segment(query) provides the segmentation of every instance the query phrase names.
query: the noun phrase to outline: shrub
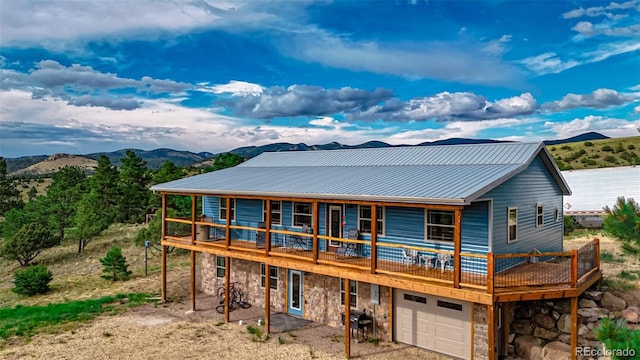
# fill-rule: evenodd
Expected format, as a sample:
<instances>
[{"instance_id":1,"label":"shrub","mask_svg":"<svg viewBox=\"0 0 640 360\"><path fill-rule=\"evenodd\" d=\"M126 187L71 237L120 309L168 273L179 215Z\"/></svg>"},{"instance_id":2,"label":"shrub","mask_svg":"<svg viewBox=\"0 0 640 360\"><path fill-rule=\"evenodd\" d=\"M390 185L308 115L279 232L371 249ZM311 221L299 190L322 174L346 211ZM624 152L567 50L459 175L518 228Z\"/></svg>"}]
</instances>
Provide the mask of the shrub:
<instances>
[{"instance_id":1,"label":"shrub","mask_svg":"<svg viewBox=\"0 0 640 360\"><path fill-rule=\"evenodd\" d=\"M60 239L52 235L49 230L39 223L34 222L24 225L16 232L14 236L5 241L2 251L2 255L12 260L17 260L23 266L28 266L30 262L36 258L42 251L60 244Z\"/></svg>"},{"instance_id":2,"label":"shrub","mask_svg":"<svg viewBox=\"0 0 640 360\"><path fill-rule=\"evenodd\" d=\"M590 147L593 146L593 143L589 141L585 141L587 142L584 142L584 146L586 147Z\"/></svg>"},{"instance_id":3,"label":"shrub","mask_svg":"<svg viewBox=\"0 0 640 360\"><path fill-rule=\"evenodd\" d=\"M123 256L120 248L114 245L109 250L104 258L100 258L99 260L103 266L103 274L101 277L108 280L116 281L120 279L124 280L128 279L132 272L128 270L128 265L126 261L126 257Z\"/></svg>"},{"instance_id":4,"label":"shrub","mask_svg":"<svg viewBox=\"0 0 640 360\"><path fill-rule=\"evenodd\" d=\"M593 331L597 339L605 345L607 349L616 350L623 350L625 349L634 350L632 356L624 355L618 356L614 353L611 359L636 359L636 354L640 354L640 329L631 330L623 319L618 319L614 321L608 318L602 318L600 326L593 329Z\"/></svg>"},{"instance_id":5,"label":"shrub","mask_svg":"<svg viewBox=\"0 0 640 360\"><path fill-rule=\"evenodd\" d=\"M577 228L577 224L575 218L572 216L563 216L564 231L564 235L568 235L569 234Z\"/></svg>"},{"instance_id":6,"label":"shrub","mask_svg":"<svg viewBox=\"0 0 640 360\"><path fill-rule=\"evenodd\" d=\"M636 203L633 198L626 199L623 197L618 197L617 201L613 208L605 207L605 213L608 215L604 218L603 225L603 229L608 233L615 237L620 243L623 251L627 254L640 258L640 204Z\"/></svg>"},{"instance_id":7,"label":"shrub","mask_svg":"<svg viewBox=\"0 0 640 360\"><path fill-rule=\"evenodd\" d=\"M606 145L601 148L602 151L611 152L613 151L613 148L610 146Z\"/></svg>"},{"instance_id":8,"label":"shrub","mask_svg":"<svg viewBox=\"0 0 640 360\"><path fill-rule=\"evenodd\" d=\"M627 147L627 149L632 150L636 149L635 148L635 147L633 144L629 144Z\"/></svg>"},{"instance_id":9,"label":"shrub","mask_svg":"<svg viewBox=\"0 0 640 360\"><path fill-rule=\"evenodd\" d=\"M27 268L27 269L14 271L14 283L15 287L11 290L16 293L29 296L46 293L49 289L49 283L53 278L52 273L45 265L39 264Z\"/></svg>"},{"instance_id":10,"label":"shrub","mask_svg":"<svg viewBox=\"0 0 640 360\"><path fill-rule=\"evenodd\" d=\"M604 159L605 162L613 163L617 163L617 159L613 156L609 156L611 155L607 156Z\"/></svg>"},{"instance_id":11,"label":"shrub","mask_svg":"<svg viewBox=\"0 0 640 360\"><path fill-rule=\"evenodd\" d=\"M572 148L572 147L568 145L564 145L560 148L563 150L571 150Z\"/></svg>"}]
</instances>

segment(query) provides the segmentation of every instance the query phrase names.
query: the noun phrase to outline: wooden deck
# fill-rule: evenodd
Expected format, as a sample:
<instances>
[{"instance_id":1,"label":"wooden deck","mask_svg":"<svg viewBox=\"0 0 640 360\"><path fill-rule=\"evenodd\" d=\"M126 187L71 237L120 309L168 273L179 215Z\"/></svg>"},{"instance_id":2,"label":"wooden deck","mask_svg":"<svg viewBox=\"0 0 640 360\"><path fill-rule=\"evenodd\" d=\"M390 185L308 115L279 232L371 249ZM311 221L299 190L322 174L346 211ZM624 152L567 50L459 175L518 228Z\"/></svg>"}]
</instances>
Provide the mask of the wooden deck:
<instances>
[{"instance_id":1,"label":"wooden deck","mask_svg":"<svg viewBox=\"0 0 640 360\"><path fill-rule=\"evenodd\" d=\"M443 291L451 297L483 303L508 299L537 299L569 296L584 287L587 282L592 284L600 278L600 270L595 268L576 281L572 280L571 261L526 262L489 276L485 273L460 271L459 287L454 287L455 271L450 266L443 271L439 268L427 267L421 264L410 264L382 259L375 260L375 268L372 268L372 259L368 257L340 256L330 251L318 251L316 260L313 250L291 247L273 246L267 255L265 248L257 248L255 242L235 239L231 241L228 248L225 239L216 239L192 242L191 238L168 238L162 244L239 259L267 263L271 265L339 277L346 277L355 280L428 293L444 295Z\"/></svg>"}]
</instances>

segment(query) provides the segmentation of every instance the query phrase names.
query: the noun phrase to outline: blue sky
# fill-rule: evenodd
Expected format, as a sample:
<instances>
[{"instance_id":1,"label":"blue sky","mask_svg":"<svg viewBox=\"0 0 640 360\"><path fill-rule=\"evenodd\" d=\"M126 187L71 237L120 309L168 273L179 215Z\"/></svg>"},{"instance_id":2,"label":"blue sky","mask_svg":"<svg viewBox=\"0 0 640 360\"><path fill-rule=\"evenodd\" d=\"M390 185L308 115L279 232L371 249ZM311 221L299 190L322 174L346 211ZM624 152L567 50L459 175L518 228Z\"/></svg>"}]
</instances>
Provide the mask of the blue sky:
<instances>
[{"instance_id":1,"label":"blue sky","mask_svg":"<svg viewBox=\"0 0 640 360\"><path fill-rule=\"evenodd\" d=\"M204 0L182 1L34 1L0 0L0 156L9 157L58 153L82 154L126 148L155 149L160 147L194 151L223 152L242 146L282 142L320 144L335 141L353 145L376 139L395 144L413 144L455 137L531 141L565 138L593 130L612 137L636 136L640 127L640 0L622 2L574 1L229 1Z\"/></svg>"}]
</instances>

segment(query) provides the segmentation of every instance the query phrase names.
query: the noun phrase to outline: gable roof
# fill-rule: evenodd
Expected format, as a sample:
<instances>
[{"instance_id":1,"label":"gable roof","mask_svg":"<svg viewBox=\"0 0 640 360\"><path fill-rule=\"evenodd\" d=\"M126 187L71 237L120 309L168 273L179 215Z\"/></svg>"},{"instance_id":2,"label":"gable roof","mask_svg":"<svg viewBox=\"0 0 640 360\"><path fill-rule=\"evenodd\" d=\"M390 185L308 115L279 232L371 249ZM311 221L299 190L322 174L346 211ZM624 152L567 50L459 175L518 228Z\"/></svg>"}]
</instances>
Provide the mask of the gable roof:
<instances>
[{"instance_id":1,"label":"gable roof","mask_svg":"<svg viewBox=\"0 0 640 360\"><path fill-rule=\"evenodd\" d=\"M237 195L329 199L338 199L439 204L468 204L482 195L525 169L535 158L539 156L562 193L567 195L571 192L543 143L496 143L492 144L450 145L335 150L279 152L264 153L234 167L152 186L153 191L190 194Z\"/></svg>"}]
</instances>

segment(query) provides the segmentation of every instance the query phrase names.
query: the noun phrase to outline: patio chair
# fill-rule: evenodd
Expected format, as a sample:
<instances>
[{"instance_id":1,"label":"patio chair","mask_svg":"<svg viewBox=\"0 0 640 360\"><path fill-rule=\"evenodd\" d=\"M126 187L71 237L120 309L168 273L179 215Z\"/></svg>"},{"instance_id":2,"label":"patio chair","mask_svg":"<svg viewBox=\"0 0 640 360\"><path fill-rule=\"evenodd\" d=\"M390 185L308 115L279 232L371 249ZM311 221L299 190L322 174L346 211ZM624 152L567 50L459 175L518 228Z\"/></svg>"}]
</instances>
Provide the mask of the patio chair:
<instances>
[{"instance_id":1,"label":"patio chair","mask_svg":"<svg viewBox=\"0 0 640 360\"><path fill-rule=\"evenodd\" d=\"M453 271L453 258L451 254L445 253L441 253L437 255L437 259L440 264L442 273L444 272L446 267L450 266Z\"/></svg>"},{"instance_id":2,"label":"patio chair","mask_svg":"<svg viewBox=\"0 0 640 360\"><path fill-rule=\"evenodd\" d=\"M342 243L340 247L336 249L336 257L359 257L360 255L359 247L357 243ZM355 240L359 239L359 231L356 229L348 229L348 239Z\"/></svg>"},{"instance_id":3,"label":"patio chair","mask_svg":"<svg viewBox=\"0 0 640 360\"><path fill-rule=\"evenodd\" d=\"M265 248L266 246L266 232L258 231L256 233L256 248ZM267 228L265 222L259 222L258 224L258 228L263 229Z\"/></svg>"},{"instance_id":4,"label":"patio chair","mask_svg":"<svg viewBox=\"0 0 640 360\"><path fill-rule=\"evenodd\" d=\"M418 251L413 249L403 248L402 250L403 259L403 263L405 263L407 267L411 265L414 265L418 263L419 255L418 256Z\"/></svg>"}]
</instances>

